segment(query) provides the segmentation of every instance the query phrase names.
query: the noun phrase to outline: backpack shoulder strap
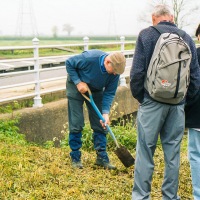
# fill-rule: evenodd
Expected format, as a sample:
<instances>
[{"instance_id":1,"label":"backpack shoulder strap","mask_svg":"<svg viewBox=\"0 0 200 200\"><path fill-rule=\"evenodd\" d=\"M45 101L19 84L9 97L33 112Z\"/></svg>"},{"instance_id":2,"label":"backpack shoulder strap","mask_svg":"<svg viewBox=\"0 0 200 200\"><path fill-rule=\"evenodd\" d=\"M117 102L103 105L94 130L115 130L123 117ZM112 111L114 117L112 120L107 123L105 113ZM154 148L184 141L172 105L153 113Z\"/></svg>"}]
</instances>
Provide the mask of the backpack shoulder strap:
<instances>
[{"instance_id":1,"label":"backpack shoulder strap","mask_svg":"<svg viewBox=\"0 0 200 200\"><path fill-rule=\"evenodd\" d=\"M150 26L153 28L158 32L160 33L158 34L161 34L165 32L162 30L162 27L159 27L163 25L157 25L155 26Z\"/></svg>"},{"instance_id":2,"label":"backpack shoulder strap","mask_svg":"<svg viewBox=\"0 0 200 200\"><path fill-rule=\"evenodd\" d=\"M163 25L158 25L154 26L150 26L159 32L161 34L166 32L164 31L163 30ZM180 29L178 29L175 33L179 35L179 36L183 38L185 36L186 32Z\"/></svg>"}]
</instances>

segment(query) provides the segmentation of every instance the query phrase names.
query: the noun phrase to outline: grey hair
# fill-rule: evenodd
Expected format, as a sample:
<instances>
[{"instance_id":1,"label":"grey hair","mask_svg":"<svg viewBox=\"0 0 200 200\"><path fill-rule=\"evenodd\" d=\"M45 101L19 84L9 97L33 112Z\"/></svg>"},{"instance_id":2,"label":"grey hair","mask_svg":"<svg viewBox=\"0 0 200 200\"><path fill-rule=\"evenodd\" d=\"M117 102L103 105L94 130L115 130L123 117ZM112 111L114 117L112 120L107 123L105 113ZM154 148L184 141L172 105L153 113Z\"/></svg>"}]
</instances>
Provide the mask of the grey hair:
<instances>
[{"instance_id":1,"label":"grey hair","mask_svg":"<svg viewBox=\"0 0 200 200\"><path fill-rule=\"evenodd\" d=\"M156 16L156 17L168 15L168 16L173 15L173 13L171 7L167 6L169 5L164 4L160 4L160 5L155 6L153 10L152 15Z\"/></svg>"}]
</instances>

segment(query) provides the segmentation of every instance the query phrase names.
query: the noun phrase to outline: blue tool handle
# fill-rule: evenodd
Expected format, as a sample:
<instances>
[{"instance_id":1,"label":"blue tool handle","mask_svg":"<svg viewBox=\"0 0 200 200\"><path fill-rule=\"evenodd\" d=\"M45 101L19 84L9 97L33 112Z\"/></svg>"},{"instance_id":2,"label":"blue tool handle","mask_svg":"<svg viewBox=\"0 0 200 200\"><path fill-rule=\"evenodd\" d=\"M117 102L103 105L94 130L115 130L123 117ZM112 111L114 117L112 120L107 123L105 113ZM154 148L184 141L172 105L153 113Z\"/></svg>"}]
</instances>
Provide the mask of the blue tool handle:
<instances>
[{"instance_id":1,"label":"blue tool handle","mask_svg":"<svg viewBox=\"0 0 200 200\"><path fill-rule=\"evenodd\" d=\"M92 94L89 93L90 101L91 104L94 109L99 117L104 123L105 121L105 120L99 110L94 102L92 95ZM118 143L114 134L108 124L106 124L106 127L108 131L113 139L115 143L118 148L120 147Z\"/></svg>"}]
</instances>

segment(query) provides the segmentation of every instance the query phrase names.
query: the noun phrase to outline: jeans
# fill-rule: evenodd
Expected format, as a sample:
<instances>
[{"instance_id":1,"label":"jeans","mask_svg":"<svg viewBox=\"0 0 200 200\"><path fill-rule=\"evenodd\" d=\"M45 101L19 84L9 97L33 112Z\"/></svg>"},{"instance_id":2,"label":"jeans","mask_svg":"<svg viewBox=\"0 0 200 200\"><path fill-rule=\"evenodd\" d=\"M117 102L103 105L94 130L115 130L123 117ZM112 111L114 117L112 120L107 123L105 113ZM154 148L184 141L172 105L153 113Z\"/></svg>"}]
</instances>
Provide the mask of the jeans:
<instances>
[{"instance_id":1,"label":"jeans","mask_svg":"<svg viewBox=\"0 0 200 200\"><path fill-rule=\"evenodd\" d=\"M93 136L94 150L95 148L97 154L97 158L99 158L105 161L105 162L109 162L108 156L106 150L107 138L106 140L107 131L103 129L102 125L100 124L100 120L94 109L90 103L83 97L77 89L77 87L72 82L68 81L67 84L68 109L69 132L69 145L72 151L70 153L71 159L75 162L80 161L81 157L81 153L80 149L82 146L82 131L84 127L84 116L83 111L84 107L84 103L85 101L88 111L89 119L91 127L93 131ZM103 91L93 91L93 99L96 105L101 112L102 103L102 99Z\"/></svg>"},{"instance_id":2,"label":"jeans","mask_svg":"<svg viewBox=\"0 0 200 200\"><path fill-rule=\"evenodd\" d=\"M80 149L82 146L82 142L81 137L82 139L82 134L81 132L79 133L69 133L69 145L72 151L70 153L71 158L73 162L79 162L81 159L81 153Z\"/></svg>"},{"instance_id":3,"label":"jeans","mask_svg":"<svg viewBox=\"0 0 200 200\"><path fill-rule=\"evenodd\" d=\"M104 162L109 163L109 159L106 150L107 141L106 134L102 133L98 133L94 132L93 135L93 139L94 147L95 151L96 149L97 159L101 159ZM69 145L72 151L70 153L71 158L73 162L77 162L81 161L81 153L80 149L82 146L82 142L81 137L82 139L82 133L69 133Z\"/></svg>"},{"instance_id":4,"label":"jeans","mask_svg":"<svg viewBox=\"0 0 200 200\"><path fill-rule=\"evenodd\" d=\"M67 84L67 88L68 108L68 113L69 131L72 133L80 133L83 129L84 125L84 117L85 117L83 112L84 106L84 101L86 105L88 112L90 124L94 132L101 133L107 133L107 131L105 131L100 123L100 120L97 114L92 106L81 94L77 89L76 85L68 80ZM103 91L96 91L92 93L93 99L100 112L101 112L102 108L102 103Z\"/></svg>"},{"instance_id":5,"label":"jeans","mask_svg":"<svg viewBox=\"0 0 200 200\"><path fill-rule=\"evenodd\" d=\"M188 134L188 151L190 166L191 170L192 180L193 192L194 200L200 200L200 131L190 128L189 127Z\"/></svg>"},{"instance_id":6,"label":"jeans","mask_svg":"<svg viewBox=\"0 0 200 200\"><path fill-rule=\"evenodd\" d=\"M159 103L150 99L145 98L138 111L137 120L137 128L138 136L136 150L136 157L134 175L134 184L132 194L132 200L150 200L151 185L154 168L154 162L153 158L159 134L160 136L162 146L164 153L165 169L164 174L164 178L162 186L162 200L176 200L180 199L177 195L179 174L180 156L180 145L184 131L184 105L170 105Z\"/></svg>"}]
</instances>

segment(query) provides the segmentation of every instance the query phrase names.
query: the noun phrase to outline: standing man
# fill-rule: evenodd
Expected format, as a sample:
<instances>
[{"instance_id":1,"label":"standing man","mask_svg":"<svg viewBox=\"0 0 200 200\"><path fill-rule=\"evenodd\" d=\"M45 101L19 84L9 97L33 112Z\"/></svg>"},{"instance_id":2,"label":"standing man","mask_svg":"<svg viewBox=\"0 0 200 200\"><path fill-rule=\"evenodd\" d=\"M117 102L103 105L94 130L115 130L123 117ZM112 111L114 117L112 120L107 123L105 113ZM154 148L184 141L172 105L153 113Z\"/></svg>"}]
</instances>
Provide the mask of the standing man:
<instances>
[{"instance_id":1,"label":"standing man","mask_svg":"<svg viewBox=\"0 0 200 200\"><path fill-rule=\"evenodd\" d=\"M186 126L188 129L188 153L191 171L192 180L193 192L194 200L199 200L200 198L200 119L200 89L197 95L192 100L187 102L185 109L186 121ZM200 23L197 28L195 36L196 36L200 43ZM198 47L197 50L198 60L200 66L200 47Z\"/></svg>"},{"instance_id":2,"label":"standing man","mask_svg":"<svg viewBox=\"0 0 200 200\"><path fill-rule=\"evenodd\" d=\"M91 128L93 129L93 138L94 148L97 154L96 165L101 166L107 169L115 169L115 166L111 165L106 151L106 145L107 143L105 125L110 123L109 116L110 108L116 92L120 75L124 72L126 60L123 54L119 52L108 54L102 51L98 50L89 50L84 52L80 54L69 58L66 62L66 69L68 74L67 81L68 114L69 122L69 145L72 151L70 153L72 163L72 167L79 168L83 168L81 160L81 153L80 149L82 145L82 131L84 126L83 103L85 102L87 106ZM82 95L82 94L87 92L89 87L91 91L95 103L105 119L105 123L100 123L100 120L94 109L91 105Z\"/></svg>"},{"instance_id":3,"label":"standing man","mask_svg":"<svg viewBox=\"0 0 200 200\"><path fill-rule=\"evenodd\" d=\"M134 184L132 194L132 200L150 199L152 176L154 169L154 163L153 158L159 134L161 141L164 154L165 167L164 178L162 186L162 200L176 200L180 199L177 195L179 175L180 153L180 146L184 130L184 106L185 98L177 104L168 104L159 102L152 99L147 91L144 87L145 79L147 74L147 70L153 53L155 46L160 34L154 27L148 27L140 32L138 38L131 70L130 75L130 86L133 97L137 99L140 104L137 116L137 127L138 137L136 151L136 157L134 175ZM191 50L192 56L190 67L190 82L187 94L187 98L192 98L198 91L200 84L200 72L198 64L195 45L191 37L186 32L183 37L184 41L188 44ZM153 25L160 25L160 26L164 32L176 32L179 30L173 22L173 16L170 8L166 5L159 5L154 8L152 15L152 19Z\"/></svg>"}]
</instances>

